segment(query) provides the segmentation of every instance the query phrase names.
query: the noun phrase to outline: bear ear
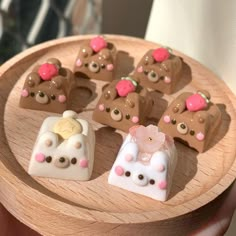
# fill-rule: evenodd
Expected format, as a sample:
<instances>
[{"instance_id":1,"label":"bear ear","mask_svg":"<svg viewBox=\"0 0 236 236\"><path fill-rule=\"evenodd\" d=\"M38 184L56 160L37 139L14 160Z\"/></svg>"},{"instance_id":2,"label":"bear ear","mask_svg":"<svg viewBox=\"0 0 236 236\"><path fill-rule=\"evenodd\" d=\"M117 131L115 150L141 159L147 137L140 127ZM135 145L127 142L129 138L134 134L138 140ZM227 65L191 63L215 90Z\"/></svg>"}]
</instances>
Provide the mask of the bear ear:
<instances>
[{"instance_id":1,"label":"bear ear","mask_svg":"<svg viewBox=\"0 0 236 236\"><path fill-rule=\"evenodd\" d=\"M109 60L111 57L111 53L109 49L105 48L103 49L99 52L99 56L100 56L105 60Z\"/></svg>"},{"instance_id":2,"label":"bear ear","mask_svg":"<svg viewBox=\"0 0 236 236\"><path fill-rule=\"evenodd\" d=\"M203 124L207 122L208 120L209 115L207 111L199 111L195 113L194 116L194 120L196 120L199 124Z\"/></svg>"},{"instance_id":3,"label":"bear ear","mask_svg":"<svg viewBox=\"0 0 236 236\"><path fill-rule=\"evenodd\" d=\"M80 57L85 58L89 57L93 55L93 51L91 47L87 46L82 46L80 52Z\"/></svg>"},{"instance_id":4,"label":"bear ear","mask_svg":"<svg viewBox=\"0 0 236 236\"><path fill-rule=\"evenodd\" d=\"M136 107L134 106L139 103L138 100L139 102L140 95L136 93L129 93L126 98L125 100L125 104L129 107L132 108Z\"/></svg>"},{"instance_id":5,"label":"bear ear","mask_svg":"<svg viewBox=\"0 0 236 236\"><path fill-rule=\"evenodd\" d=\"M40 83L41 79L37 72L32 72L27 76L26 81L26 82L29 87L33 87L38 85Z\"/></svg>"},{"instance_id":6,"label":"bear ear","mask_svg":"<svg viewBox=\"0 0 236 236\"><path fill-rule=\"evenodd\" d=\"M114 100L117 96L118 95L117 92L116 88L109 88L109 85L108 88L106 88L103 94L104 98L107 100Z\"/></svg>"},{"instance_id":7,"label":"bear ear","mask_svg":"<svg viewBox=\"0 0 236 236\"><path fill-rule=\"evenodd\" d=\"M63 77L61 76L55 76L57 77L53 77L53 78L50 82L50 84L51 86L57 88L55 89L60 89L62 87L63 81Z\"/></svg>"},{"instance_id":8,"label":"bear ear","mask_svg":"<svg viewBox=\"0 0 236 236\"><path fill-rule=\"evenodd\" d=\"M164 72L168 72L172 69L171 68L172 65L170 60L165 60L167 61L163 61L160 66L160 67Z\"/></svg>"},{"instance_id":9,"label":"bear ear","mask_svg":"<svg viewBox=\"0 0 236 236\"><path fill-rule=\"evenodd\" d=\"M57 59L55 58L51 58L47 60L47 63L53 64L59 69L60 69L62 65L61 66L61 62Z\"/></svg>"},{"instance_id":10,"label":"bear ear","mask_svg":"<svg viewBox=\"0 0 236 236\"><path fill-rule=\"evenodd\" d=\"M155 61L151 54L149 56L149 53L147 54L143 57L142 64L145 65L153 65Z\"/></svg>"}]
</instances>

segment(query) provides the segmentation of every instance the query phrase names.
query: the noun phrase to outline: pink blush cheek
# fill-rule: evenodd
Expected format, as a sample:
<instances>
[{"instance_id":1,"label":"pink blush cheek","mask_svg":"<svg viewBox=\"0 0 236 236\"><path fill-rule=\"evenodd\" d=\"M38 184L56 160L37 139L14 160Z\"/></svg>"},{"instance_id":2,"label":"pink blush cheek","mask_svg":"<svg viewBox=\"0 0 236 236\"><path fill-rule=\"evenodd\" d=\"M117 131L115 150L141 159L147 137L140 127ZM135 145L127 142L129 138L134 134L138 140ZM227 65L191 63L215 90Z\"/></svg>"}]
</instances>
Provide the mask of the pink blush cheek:
<instances>
[{"instance_id":1,"label":"pink blush cheek","mask_svg":"<svg viewBox=\"0 0 236 236\"><path fill-rule=\"evenodd\" d=\"M132 122L135 123L135 124L139 122L139 117L137 116L133 116L132 118Z\"/></svg>"},{"instance_id":2,"label":"pink blush cheek","mask_svg":"<svg viewBox=\"0 0 236 236\"><path fill-rule=\"evenodd\" d=\"M108 64L106 67L107 70L109 71L113 71L114 67L114 65L112 64Z\"/></svg>"},{"instance_id":3,"label":"pink blush cheek","mask_svg":"<svg viewBox=\"0 0 236 236\"><path fill-rule=\"evenodd\" d=\"M141 66L139 67L138 67L137 71L138 73L142 73L143 71L143 67Z\"/></svg>"},{"instance_id":4,"label":"pink blush cheek","mask_svg":"<svg viewBox=\"0 0 236 236\"><path fill-rule=\"evenodd\" d=\"M86 159L81 159L79 162L79 166L83 168L87 168L88 166L88 160Z\"/></svg>"},{"instance_id":5,"label":"pink blush cheek","mask_svg":"<svg viewBox=\"0 0 236 236\"><path fill-rule=\"evenodd\" d=\"M23 89L25 90L22 90L21 95L23 97L28 97L29 95L29 93L27 89Z\"/></svg>"},{"instance_id":6,"label":"pink blush cheek","mask_svg":"<svg viewBox=\"0 0 236 236\"><path fill-rule=\"evenodd\" d=\"M45 155L41 153L37 153L35 156L35 159L36 161L41 163L45 161Z\"/></svg>"},{"instance_id":7,"label":"pink blush cheek","mask_svg":"<svg viewBox=\"0 0 236 236\"><path fill-rule=\"evenodd\" d=\"M101 111L104 111L105 109L105 108L104 104L99 104L98 108L100 112Z\"/></svg>"},{"instance_id":8,"label":"pink blush cheek","mask_svg":"<svg viewBox=\"0 0 236 236\"><path fill-rule=\"evenodd\" d=\"M202 141L205 139L205 135L203 133L199 132L199 134L198 132L196 136L197 140Z\"/></svg>"},{"instance_id":9,"label":"pink blush cheek","mask_svg":"<svg viewBox=\"0 0 236 236\"><path fill-rule=\"evenodd\" d=\"M165 115L164 118L163 118L165 123L170 123L171 120L169 115Z\"/></svg>"},{"instance_id":10,"label":"pink blush cheek","mask_svg":"<svg viewBox=\"0 0 236 236\"><path fill-rule=\"evenodd\" d=\"M171 83L171 78L170 78L166 76L165 75L164 82L168 84Z\"/></svg>"},{"instance_id":11,"label":"pink blush cheek","mask_svg":"<svg viewBox=\"0 0 236 236\"><path fill-rule=\"evenodd\" d=\"M161 181L158 183L158 187L162 190L163 190L167 188L167 182L165 181Z\"/></svg>"},{"instance_id":12,"label":"pink blush cheek","mask_svg":"<svg viewBox=\"0 0 236 236\"><path fill-rule=\"evenodd\" d=\"M120 166L116 166L115 168L115 172L118 176L122 176L124 173L124 169Z\"/></svg>"},{"instance_id":13,"label":"pink blush cheek","mask_svg":"<svg viewBox=\"0 0 236 236\"><path fill-rule=\"evenodd\" d=\"M59 95L58 100L60 103L64 103L66 100L66 96L64 95Z\"/></svg>"},{"instance_id":14,"label":"pink blush cheek","mask_svg":"<svg viewBox=\"0 0 236 236\"><path fill-rule=\"evenodd\" d=\"M76 62L76 66L79 67L83 66L82 65L82 62L79 58Z\"/></svg>"}]
</instances>

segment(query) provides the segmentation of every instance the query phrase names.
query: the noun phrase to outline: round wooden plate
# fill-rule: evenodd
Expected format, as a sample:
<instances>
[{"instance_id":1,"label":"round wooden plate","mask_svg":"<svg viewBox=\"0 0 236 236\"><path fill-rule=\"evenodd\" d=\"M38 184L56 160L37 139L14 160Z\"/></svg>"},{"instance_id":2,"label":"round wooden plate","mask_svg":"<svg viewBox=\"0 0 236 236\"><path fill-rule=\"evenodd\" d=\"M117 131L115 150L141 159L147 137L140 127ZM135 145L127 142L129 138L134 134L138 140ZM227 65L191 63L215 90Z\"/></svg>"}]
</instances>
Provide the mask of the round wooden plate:
<instances>
[{"instance_id":1,"label":"round wooden plate","mask_svg":"<svg viewBox=\"0 0 236 236\"><path fill-rule=\"evenodd\" d=\"M4 64L0 69L0 191L0 200L5 207L21 221L43 235L70 235L89 234L156 235L170 235L174 234L183 235L199 226L199 224L207 220L217 209L226 194L225 192L234 180L236 175L236 119L235 109L236 99L227 86L210 71L192 59L178 52L174 52L185 60L183 81L179 84L176 94L168 96L153 92L153 96L155 100L155 108L151 115L151 122L157 122L169 102L183 91L195 91L201 88L209 90L212 97L212 102L217 103L223 113L223 120L218 133L211 141L210 148L207 152L200 154L180 143L176 143L179 156L179 160L175 174L169 200L164 203L108 185L107 180L109 171L115 159L120 146L123 140L124 134L107 127L98 124L91 119L92 112L94 108L105 83L93 80L85 82L78 89L73 106L84 106L84 111L79 113L79 117L87 119L92 122L96 135L95 163L92 179L86 182L67 181L28 176L27 170L33 146L39 129L44 119L52 113L23 109L18 107L20 93L25 77L36 63L41 63L49 57L56 57L61 60L63 65L72 69L80 44L83 40L93 37L88 35L64 38L44 43L29 49L16 56ZM130 74L144 53L149 49L158 47L158 45L144 40L130 37L107 35L108 40L114 43L119 51L118 56L119 65L116 72L116 77Z\"/></svg>"}]
</instances>

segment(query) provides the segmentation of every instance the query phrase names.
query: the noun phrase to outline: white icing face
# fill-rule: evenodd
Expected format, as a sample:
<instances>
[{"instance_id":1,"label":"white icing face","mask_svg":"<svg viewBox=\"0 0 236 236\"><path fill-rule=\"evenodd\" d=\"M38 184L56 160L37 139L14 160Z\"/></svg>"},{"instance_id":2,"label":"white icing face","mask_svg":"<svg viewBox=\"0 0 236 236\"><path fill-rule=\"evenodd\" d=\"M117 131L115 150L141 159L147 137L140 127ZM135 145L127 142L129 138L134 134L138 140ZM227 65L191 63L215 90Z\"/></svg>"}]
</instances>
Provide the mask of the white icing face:
<instances>
[{"instance_id":1,"label":"white icing face","mask_svg":"<svg viewBox=\"0 0 236 236\"><path fill-rule=\"evenodd\" d=\"M90 177L92 172L94 159L94 154L95 136L91 127L87 121L79 119L75 119L75 114L68 111L66 111L63 116L64 119L72 118L81 125L82 129L76 133L72 130L71 135L67 135L68 139L64 139L59 134L54 132L55 124L62 124L61 128L63 131L63 124L69 125L65 122L57 122L63 120L59 117L50 117L45 120L42 125L36 142L33 151L31 158L28 172L32 175L55 178L75 180L88 180Z\"/></svg>"},{"instance_id":2,"label":"white icing face","mask_svg":"<svg viewBox=\"0 0 236 236\"><path fill-rule=\"evenodd\" d=\"M171 185L172 179L172 175L174 171L176 165L177 159L176 150L174 144L168 147L172 150L166 150L166 148L155 151L151 153L144 153L140 151L140 144L137 144L135 139L129 134L124 142L122 146L115 162L111 170L109 175L108 182L111 184L133 192L138 193L150 197L154 199L163 201L167 200L168 195Z\"/></svg>"}]
</instances>

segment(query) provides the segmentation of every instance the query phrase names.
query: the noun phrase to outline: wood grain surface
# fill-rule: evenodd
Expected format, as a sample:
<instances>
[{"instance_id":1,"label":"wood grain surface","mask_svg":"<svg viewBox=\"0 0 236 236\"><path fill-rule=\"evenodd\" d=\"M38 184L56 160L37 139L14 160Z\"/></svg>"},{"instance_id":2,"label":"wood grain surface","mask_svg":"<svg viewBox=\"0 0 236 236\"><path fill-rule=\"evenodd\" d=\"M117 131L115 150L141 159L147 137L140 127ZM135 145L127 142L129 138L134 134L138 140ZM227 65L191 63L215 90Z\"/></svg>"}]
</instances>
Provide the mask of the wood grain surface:
<instances>
[{"instance_id":1,"label":"wood grain surface","mask_svg":"<svg viewBox=\"0 0 236 236\"><path fill-rule=\"evenodd\" d=\"M20 94L25 78L35 64L44 62L47 58L56 57L61 60L63 65L72 69L80 44L83 40L93 37L88 35L69 37L47 42L31 48L16 56L0 67L0 202L15 216L21 221L43 235L102 235L106 234L119 235L177 235L185 235L203 223L214 214L227 192L227 190L236 177L236 144L236 116L235 112L236 100L229 88L210 71L194 60L178 52L174 52L184 58L184 76L177 89L176 93L168 96L155 92L151 92L156 104L150 116L149 123L156 123L170 102L183 91L195 91L201 88L211 91L212 102L217 103L222 112L223 118L219 131L213 138L210 144L210 148L207 152L200 154L180 143L176 143L179 158L169 199L164 203L108 185L107 181L108 175L125 134L108 127L103 126L91 120L92 112L106 83L93 80L78 80L78 88L71 108L81 110L78 117L90 120L95 130L96 141L94 171L91 180L86 182L70 181L33 177L26 174L33 146L39 129L44 119L52 113L23 109L18 106ZM116 78L130 74L145 52L149 49L159 47L156 44L132 37L109 35L105 36L118 47L118 66L116 72Z\"/></svg>"}]
</instances>

